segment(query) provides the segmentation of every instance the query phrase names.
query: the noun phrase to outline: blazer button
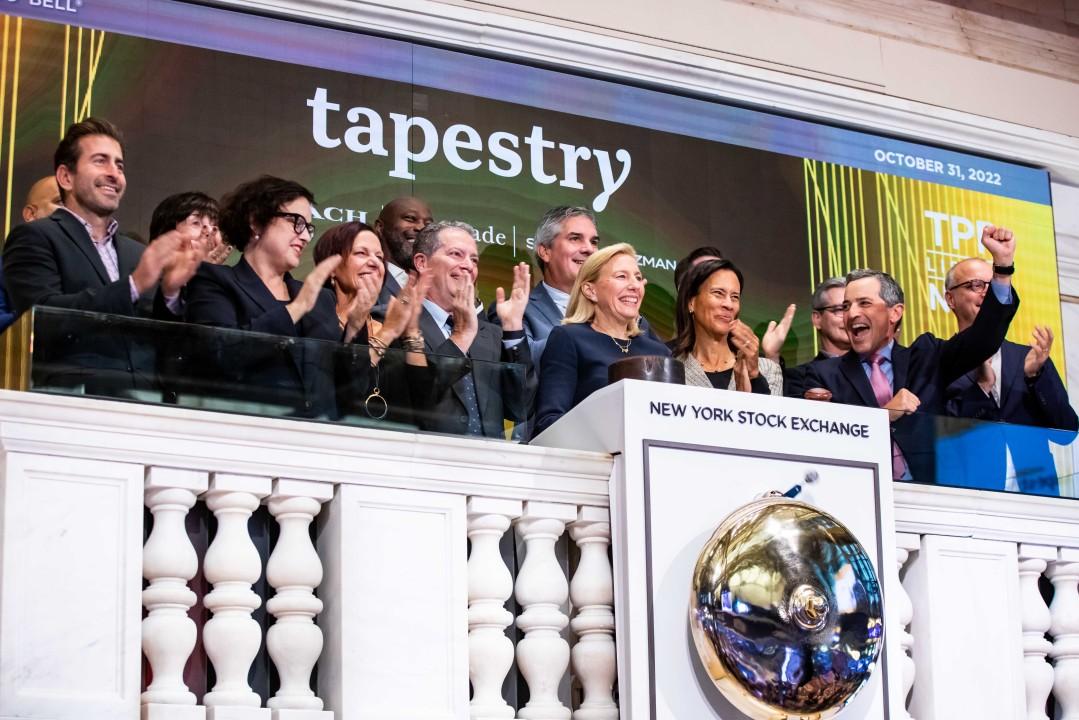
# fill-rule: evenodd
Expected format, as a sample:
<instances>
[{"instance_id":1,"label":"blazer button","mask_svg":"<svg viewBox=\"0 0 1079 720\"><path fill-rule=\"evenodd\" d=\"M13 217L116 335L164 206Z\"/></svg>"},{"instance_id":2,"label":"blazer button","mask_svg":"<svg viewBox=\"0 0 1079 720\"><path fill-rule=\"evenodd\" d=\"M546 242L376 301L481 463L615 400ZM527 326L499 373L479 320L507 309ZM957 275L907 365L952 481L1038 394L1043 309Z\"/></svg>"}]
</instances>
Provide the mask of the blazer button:
<instances>
[{"instance_id":1,"label":"blazer button","mask_svg":"<svg viewBox=\"0 0 1079 720\"><path fill-rule=\"evenodd\" d=\"M463 416L459 416L459 421L463 423L467 423L468 419L467 415L461 415Z\"/></svg>"}]
</instances>

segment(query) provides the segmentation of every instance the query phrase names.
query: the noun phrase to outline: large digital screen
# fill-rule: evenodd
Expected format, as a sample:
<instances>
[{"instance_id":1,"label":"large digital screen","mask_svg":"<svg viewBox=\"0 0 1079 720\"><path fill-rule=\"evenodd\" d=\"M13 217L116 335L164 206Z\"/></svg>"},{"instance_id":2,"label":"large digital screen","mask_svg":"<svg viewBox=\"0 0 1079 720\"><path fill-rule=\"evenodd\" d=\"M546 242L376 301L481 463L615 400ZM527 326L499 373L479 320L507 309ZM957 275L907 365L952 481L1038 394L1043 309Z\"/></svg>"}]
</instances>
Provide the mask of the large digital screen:
<instances>
[{"instance_id":1,"label":"large digital screen","mask_svg":"<svg viewBox=\"0 0 1079 720\"><path fill-rule=\"evenodd\" d=\"M817 353L809 318L810 292L819 281L860 266L887 270L905 287L907 304L901 339L909 342L924 330L948 337L956 326L943 300L943 273L958 259L979 254L980 227L989 223L1013 228L1018 238L1016 285L1023 302L1008 337L1026 344L1034 324L1047 325L1061 337L1059 294L1048 173L1041 169L678 94L338 29L176 2L121 0L17 0L5 5L0 103L0 175L6 198L5 231L11 229L30 183L51 172L54 146L67 125L90 114L111 119L126 132L128 189L118 217L122 228L145 236L153 206L170 193L198 189L216 196L263 172L295 179L315 192L317 232L350 218L373 220L384 204L401 195L420 195L439 219L466 220L480 231L480 297L489 304L498 285L509 284L512 263L531 259L532 237L540 214L554 205L582 205L596 211L602 243L628 241L637 248L649 283L643 312L662 335L673 331L673 271L676 260L698 245L716 245L744 271L743 318L758 329L794 301L800 308L784 353L788 363L802 362ZM1052 358L1063 369L1063 342L1056 342Z\"/></svg>"}]
</instances>

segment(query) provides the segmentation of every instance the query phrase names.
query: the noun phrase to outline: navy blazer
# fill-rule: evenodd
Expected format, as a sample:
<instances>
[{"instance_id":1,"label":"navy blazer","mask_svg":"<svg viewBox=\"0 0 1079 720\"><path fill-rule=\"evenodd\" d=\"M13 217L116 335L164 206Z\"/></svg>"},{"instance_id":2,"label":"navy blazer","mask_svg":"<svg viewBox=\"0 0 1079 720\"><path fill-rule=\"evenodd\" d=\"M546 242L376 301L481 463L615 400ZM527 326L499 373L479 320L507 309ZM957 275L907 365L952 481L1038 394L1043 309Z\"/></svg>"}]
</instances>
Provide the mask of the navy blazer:
<instances>
[{"instance_id":1,"label":"navy blazer","mask_svg":"<svg viewBox=\"0 0 1079 720\"><path fill-rule=\"evenodd\" d=\"M1019 294L1012 288L1012 303L1002 306L992 289L987 292L978 316L970 327L945 341L925 332L908 347L895 343L892 350L893 380L894 393L905 387L921 400L918 412L892 422L893 438L903 452L914 480L920 482L935 482L935 439L934 415L943 415L945 410L945 392L948 385L992 355L1001 344L1019 304ZM872 407L878 405L858 354L852 350L842 356L812 363L807 372L804 386L825 388L832 392L832 402Z\"/></svg>"},{"instance_id":2,"label":"navy blazer","mask_svg":"<svg viewBox=\"0 0 1079 720\"><path fill-rule=\"evenodd\" d=\"M981 422L956 421L944 423L937 464L938 476L955 485L1000 490L1005 488L1006 448L1010 449L1018 487L1022 492L1046 495L1059 495L1059 480L1048 442L1067 444L1073 441L1079 428L1079 419L1069 403L1067 393L1051 359L1047 361L1038 375L1029 380L1025 377L1024 363L1030 347L1005 340L1001 347L1000 406L991 400L977 384L977 368L963 375L948 386L946 404L949 417L974 419Z\"/></svg>"},{"instance_id":3,"label":"navy blazer","mask_svg":"<svg viewBox=\"0 0 1079 720\"><path fill-rule=\"evenodd\" d=\"M502 328L479 317L477 334L466 356L452 340L445 336L436 321L425 308L421 313L419 322L432 372L432 387L422 408L418 401L414 409L419 426L425 430L463 435L467 433L467 412L461 397L461 378L470 371L473 376L482 423L484 437L504 438L504 419L519 423L526 421L536 393L536 379L527 338L510 348L503 347Z\"/></svg>"},{"instance_id":4,"label":"navy blazer","mask_svg":"<svg viewBox=\"0 0 1079 720\"><path fill-rule=\"evenodd\" d=\"M631 339L628 352L624 353L610 336L595 330L587 323L573 323L559 326L552 331L540 369L540 384L535 423L535 434L540 433L588 396L608 384L608 367L612 362L631 356L646 356L651 355L670 356L670 350L661 342L644 332Z\"/></svg>"},{"instance_id":5,"label":"navy blazer","mask_svg":"<svg viewBox=\"0 0 1079 720\"><path fill-rule=\"evenodd\" d=\"M218 374L220 394L227 394L235 399L280 407L290 414L308 417L331 417L335 416L333 359L335 346L313 342L284 342L267 337L253 337L232 333L207 333L200 343L207 368ZM331 291L322 288L314 308L294 324L283 302L276 298L242 256L234 267L203 263L187 287L185 318L194 324L271 334L291 338L340 342L342 335L338 322L335 299ZM286 273L284 278L290 298L295 298L303 284Z\"/></svg>"}]
</instances>

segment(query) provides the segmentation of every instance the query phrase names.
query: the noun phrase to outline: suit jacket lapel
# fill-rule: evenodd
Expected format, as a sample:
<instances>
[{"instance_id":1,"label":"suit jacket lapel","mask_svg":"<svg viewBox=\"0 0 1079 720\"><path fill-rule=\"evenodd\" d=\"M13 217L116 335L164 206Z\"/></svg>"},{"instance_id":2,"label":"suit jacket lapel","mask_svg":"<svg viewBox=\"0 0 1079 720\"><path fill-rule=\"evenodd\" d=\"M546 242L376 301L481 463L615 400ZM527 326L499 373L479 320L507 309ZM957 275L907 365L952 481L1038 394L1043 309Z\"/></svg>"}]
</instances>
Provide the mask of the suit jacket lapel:
<instances>
[{"instance_id":1,"label":"suit jacket lapel","mask_svg":"<svg viewBox=\"0 0 1079 720\"><path fill-rule=\"evenodd\" d=\"M534 287L530 294L530 305L533 304L537 309L547 320L551 325L556 326L560 325L563 318L557 306L544 287L542 283Z\"/></svg>"},{"instance_id":2,"label":"suit jacket lapel","mask_svg":"<svg viewBox=\"0 0 1079 720\"><path fill-rule=\"evenodd\" d=\"M841 372L852 386L860 398L867 407L878 407L875 395L863 368L859 357L854 351L850 351L841 358L839 365Z\"/></svg>"},{"instance_id":3,"label":"suit jacket lapel","mask_svg":"<svg viewBox=\"0 0 1079 720\"><path fill-rule=\"evenodd\" d=\"M246 260L242 256L233 268L237 281L238 286L244 291L255 304L265 312L271 311L278 305L278 301ZM286 275L286 286L292 277ZM293 289L290 285L289 290L291 298L293 295Z\"/></svg>"},{"instance_id":4,"label":"suit jacket lapel","mask_svg":"<svg viewBox=\"0 0 1079 720\"><path fill-rule=\"evenodd\" d=\"M910 350L897 342L893 344L892 353L893 385L893 396L899 389L907 387L908 374L910 361Z\"/></svg>"},{"instance_id":5,"label":"suit jacket lapel","mask_svg":"<svg viewBox=\"0 0 1079 720\"><path fill-rule=\"evenodd\" d=\"M1010 343L1006 341L1001 348L1001 371L1000 396L1001 418L1005 417L1004 409L1012 398L1023 398L1023 388L1013 388L1021 383L1025 383L1025 374L1024 367L1026 355L1029 351L1029 347Z\"/></svg>"},{"instance_id":6,"label":"suit jacket lapel","mask_svg":"<svg viewBox=\"0 0 1079 720\"><path fill-rule=\"evenodd\" d=\"M91 267L93 267L103 284L111 282L103 262L92 240L86 230L78 219L65 209L61 209L54 212L51 217L55 220L64 232L86 257Z\"/></svg>"},{"instance_id":7,"label":"suit jacket lapel","mask_svg":"<svg viewBox=\"0 0 1079 720\"><path fill-rule=\"evenodd\" d=\"M117 253L118 267L121 278L132 273L141 257L141 253L137 252L138 248L133 243L138 241L127 242L128 238L118 235L113 239ZM121 243L121 238L125 241Z\"/></svg>"},{"instance_id":8,"label":"suit jacket lapel","mask_svg":"<svg viewBox=\"0 0 1079 720\"><path fill-rule=\"evenodd\" d=\"M436 352L445 340L442 330L425 307L420 313L419 322L421 333L424 339L426 351L430 353Z\"/></svg>"}]
</instances>

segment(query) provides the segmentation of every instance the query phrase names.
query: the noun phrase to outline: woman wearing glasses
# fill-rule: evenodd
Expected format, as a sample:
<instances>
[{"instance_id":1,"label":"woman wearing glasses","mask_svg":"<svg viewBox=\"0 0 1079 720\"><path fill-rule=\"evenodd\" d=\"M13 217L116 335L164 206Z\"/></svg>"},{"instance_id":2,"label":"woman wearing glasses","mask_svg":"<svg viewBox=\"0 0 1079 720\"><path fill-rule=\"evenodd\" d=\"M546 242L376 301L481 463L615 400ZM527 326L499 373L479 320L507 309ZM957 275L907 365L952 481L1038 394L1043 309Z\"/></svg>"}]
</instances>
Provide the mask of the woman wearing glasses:
<instances>
[{"instance_id":1,"label":"woman wearing glasses","mask_svg":"<svg viewBox=\"0 0 1079 720\"><path fill-rule=\"evenodd\" d=\"M778 364L759 356L759 341L749 327L739 319L743 275L730 260L708 260L692 268L679 287L676 314L676 334L671 352L685 363L686 384L764 394L782 395L783 378Z\"/></svg>"},{"instance_id":2,"label":"woman wearing glasses","mask_svg":"<svg viewBox=\"0 0 1079 720\"><path fill-rule=\"evenodd\" d=\"M237 187L223 198L219 225L225 240L242 254L233 266L203 264L187 286L185 320L197 324L313 340L340 341L344 338L335 309L335 296L323 286L341 261L339 254L323 260L300 282L289 273L297 267L314 229L310 222L313 194L297 182L264 175ZM332 354L313 342L288 343L221 333L206 337L215 354L213 365L221 370L215 394L226 392L263 405L253 411L271 413L278 409L290 414L315 417L334 414Z\"/></svg>"}]
</instances>

